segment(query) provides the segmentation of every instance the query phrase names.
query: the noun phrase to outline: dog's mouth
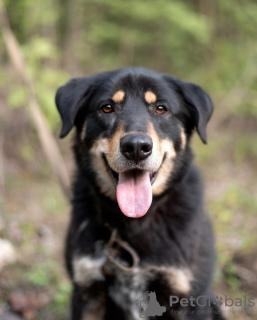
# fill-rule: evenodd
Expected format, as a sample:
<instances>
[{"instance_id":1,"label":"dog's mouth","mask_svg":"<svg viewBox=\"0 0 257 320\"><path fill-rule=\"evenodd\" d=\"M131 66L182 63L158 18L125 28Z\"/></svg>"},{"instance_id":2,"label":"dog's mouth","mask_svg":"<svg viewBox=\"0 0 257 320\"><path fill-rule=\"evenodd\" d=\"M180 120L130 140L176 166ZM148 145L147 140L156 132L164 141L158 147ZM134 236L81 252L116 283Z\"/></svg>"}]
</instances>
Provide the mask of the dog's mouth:
<instances>
[{"instance_id":1,"label":"dog's mouth","mask_svg":"<svg viewBox=\"0 0 257 320\"><path fill-rule=\"evenodd\" d=\"M105 163L107 170L111 176L112 179L117 186L119 180L119 176L120 174L113 170L110 166L107 160L105 155L103 155L103 159ZM151 185L155 182L157 175L159 170L156 170L158 171L148 173ZM146 172L146 171L139 169L131 169L126 172L129 173L136 175L141 173L139 172Z\"/></svg>"},{"instance_id":2,"label":"dog's mouth","mask_svg":"<svg viewBox=\"0 0 257 320\"><path fill-rule=\"evenodd\" d=\"M152 190L151 186L154 182L157 176L159 170L152 173L141 169L134 169L130 170L120 173L115 172L110 166L104 154L103 157L107 169L110 175L117 186L116 190L117 200L120 208L124 215L129 217L138 218L144 216L149 209L151 205L152 201Z\"/></svg>"}]
</instances>

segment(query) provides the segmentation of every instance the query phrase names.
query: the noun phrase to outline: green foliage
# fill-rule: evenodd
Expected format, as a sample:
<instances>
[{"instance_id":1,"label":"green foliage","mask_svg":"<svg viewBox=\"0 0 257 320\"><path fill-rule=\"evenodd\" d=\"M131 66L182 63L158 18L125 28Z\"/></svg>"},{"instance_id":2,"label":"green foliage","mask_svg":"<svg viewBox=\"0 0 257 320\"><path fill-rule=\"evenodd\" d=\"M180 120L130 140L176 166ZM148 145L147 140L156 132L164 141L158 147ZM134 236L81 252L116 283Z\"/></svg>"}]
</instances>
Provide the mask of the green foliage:
<instances>
[{"instance_id":1,"label":"green foliage","mask_svg":"<svg viewBox=\"0 0 257 320\"><path fill-rule=\"evenodd\" d=\"M84 50L80 50L78 57L84 65L95 63L95 68L102 69L120 67L131 63L136 65L140 65L158 68L163 67L170 71L173 66L174 55L176 55L176 65L188 64L188 62L192 57L192 49L198 48L202 45L207 44L211 36L211 26L206 17L195 12L191 6L180 1L162 1L158 2L134 1L125 2L119 1L105 1L99 0L95 1L81 1L79 5L81 11L85 18L83 24L88 32L81 34L84 43L78 48L82 49L82 47L91 48L93 55L97 52L102 52L101 58L96 62L92 55ZM87 15L88 11L96 14ZM98 24L95 22L96 15ZM165 67L162 62L166 63Z\"/></svg>"},{"instance_id":2,"label":"green foliage","mask_svg":"<svg viewBox=\"0 0 257 320\"><path fill-rule=\"evenodd\" d=\"M27 161L31 160L34 154L34 152L33 148L29 145L22 145L20 149L20 154L23 159Z\"/></svg>"},{"instance_id":3,"label":"green foliage","mask_svg":"<svg viewBox=\"0 0 257 320\"><path fill-rule=\"evenodd\" d=\"M247 219L247 215L253 214L257 212L257 201L254 195L250 192L240 187L238 183L232 182L217 203L216 201L211 202L210 206L211 210L215 216L222 221L227 222L233 219L236 212L240 212L244 213ZM229 211L232 214L225 213ZM246 218L245 221L246 223Z\"/></svg>"},{"instance_id":4,"label":"green foliage","mask_svg":"<svg viewBox=\"0 0 257 320\"><path fill-rule=\"evenodd\" d=\"M63 282L57 285L57 291L54 297L54 310L57 314L61 315L66 313L67 311L67 307L70 303L71 288L71 284L66 282Z\"/></svg>"},{"instance_id":5,"label":"green foliage","mask_svg":"<svg viewBox=\"0 0 257 320\"><path fill-rule=\"evenodd\" d=\"M48 183L48 187L42 200L42 206L47 213L54 214L58 213L58 212L62 214L67 211L67 203L64 201L63 196L60 189L54 184L53 185L49 184Z\"/></svg>"},{"instance_id":6,"label":"green foliage","mask_svg":"<svg viewBox=\"0 0 257 320\"><path fill-rule=\"evenodd\" d=\"M231 261L229 261L226 265L224 270L225 276L225 281L233 291L237 290L239 288L240 284L240 282L237 275L237 265Z\"/></svg>"},{"instance_id":7,"label":"green foliage","mask_svg":"<svg viewBox=\"0 0 257 320\"><path fill-rule=\"evenodd\" d=\"M243 72L250 53L254 48L257 25L256 17L257 13L257 6L254 1L246 0L243 5L240 0L235 0L233 7L230 0L218 0L207 7L204 1L197 1L193 3L186 1L170 1L166 0L156 1L133 0L128 2L114 0L74 0L71 5L70 0L59 1L5 0L6 5L12 27L22 46L24 56L30 72L41 107L52 129L56 128L59 122L59 118L54 105L54 93L56 88L70 78L69 71L77 75L132 65L140 65L165 72L170 72L201 84L218 99L225 95L235 84L237 80ZM255 103L248 95L248 100L228 105L228 112L237 116L253 116L257 118ZM19 107L27 105L28 99L26 91L18 82L9 88L8 103L11 107ZM257 81L253 82L251 89L254 93L257 88ZM253 55L252 64L256 66L256 55Z\"/></svg>"},{"instance_id":8,"label":"green foliage","mask_svg":"<svg viewBox=\"0 0 257 320\"><path fill-rule=\"evenodd\" d=\"M30 269L25 275L25 279L31 284L35 286L42 287L46 287L52 285L52 284L57 282L58 278L58 275L54 273L54 267L56 270L56 266L54 263L48 262L44 262L46 263L41 263L33 264L33 265Z\"/></svg>"},{"instance_id":9,"label":"green foliage","mask_svg":"<svg viewBox=\"0 0 257 320\"><path fill-rule=\"evenodd\" d=\"M33 265L27 273L25 273L25 280L29 282L29 284L39 288L44 289L51 287L54 288L54 292L52 304L51 308L53 313L58 315L58 317L66 316L68 307L70 302L71 288L71 283L61 278L63 277L62 273L58 273L58 267L55 262L51 261L44 262L38 263Z\"/></svg>"},{"instance_id":10,"label":"green foliage","mask_svg":"<svg viewBox=\"0 0 257 320\"><path fill-rule=\"evenodd\" d=\"M235 283L238 281L234 278L232 270L233 266L230 266L233 252L238 251L250 252L250 251L255 249L257 240L255 230L255 225L254 221L257 210L257 201L255 195L249 191L241 187L238 182L232 182L223 193L221 196L211 201L210 202L208 207L215 226L216 232L222 239L230 239L230 241L222 241L217 244L219 255L218 259L220 263L228 268L228 282Z\"/></svg>"},{"instance_id":11,"label":"green foliage","mask_svg":"<svg viewBox=\"0 0 257 320\"><path fill-rule=\"evenodd\" d=\"M249 133L247 134L243 133L237 137L237 141L235 145L234 157L236 162L236 163L241 164L246 161L253 161L253 163L256 163L257 157L257 148L255 147L254 147L256 143L256 134L254 131L253 133Z\"/></svg>"},{"instance_id":12,"label":"green foliage","mask_svg":"<svg viewBox=\"0 0 257 320\"><path fill-rule=\"evenodd\" d=\"M59 117L56 109L54 106L54 92L57 87L70 77L66 72L61 70L53 68L52 64L57 62L60 58L60 50L52 43L46 38L38 38L33 38L25 44L23 46L23 50L24 56L27 62L29 67L29 71L34 82L34 87L41 107L52 129L56 127L59 122Z\"/></svg>"},{"instance_id":13,"label":"green foliage","mask_svg":"<svg viewBox=\"0 0 257 320\"><path fill-rule=\"evenodd\" d=\"M28 95L27 91L25 87L19 84L15 85L13 85L9 90L7 100L7 104L12 108L18 108L28 104Z\"/></svg>"}]
</instances>

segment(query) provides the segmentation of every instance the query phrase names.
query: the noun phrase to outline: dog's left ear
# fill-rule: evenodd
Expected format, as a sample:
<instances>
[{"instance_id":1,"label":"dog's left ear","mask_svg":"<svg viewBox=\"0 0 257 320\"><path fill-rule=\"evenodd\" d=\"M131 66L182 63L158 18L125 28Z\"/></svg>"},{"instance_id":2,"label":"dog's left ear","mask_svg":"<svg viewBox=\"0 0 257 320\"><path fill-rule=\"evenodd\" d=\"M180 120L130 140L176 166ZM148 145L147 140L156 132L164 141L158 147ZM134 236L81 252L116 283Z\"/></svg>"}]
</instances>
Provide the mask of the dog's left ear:
<instances>
[{"instance_id":1,"label":"dog's left ear","mask_svg":"<svg viewBox=\"0 0 257 320\"><path fill-rule=\"evenodd\" d=\"M190 83L185 82L175 78L165 76L165 78L175 86L175 90L181 95L185 103L187 108L195 123L194 124L201 139L206 145L207 143L206 126L213 112L214 106L212 101L210 97L200 86Z\"/></svg>"},{"instance_id":2,"label":"dog's left ear","mask_svg":"<svg viewBox=\"0 0 257 320\"><path fill-rule=\"evenodd\" d=\"M55 102L61 117L62 121L62 129L60 134L60 138L65 137L71 130L74 124L76 116L80 108L85 101L89 93L89 88L93 81L93 77L89 77L87 78L76 78L71 80L57 90L55 98Z\"/></svg>"}]
</instances>

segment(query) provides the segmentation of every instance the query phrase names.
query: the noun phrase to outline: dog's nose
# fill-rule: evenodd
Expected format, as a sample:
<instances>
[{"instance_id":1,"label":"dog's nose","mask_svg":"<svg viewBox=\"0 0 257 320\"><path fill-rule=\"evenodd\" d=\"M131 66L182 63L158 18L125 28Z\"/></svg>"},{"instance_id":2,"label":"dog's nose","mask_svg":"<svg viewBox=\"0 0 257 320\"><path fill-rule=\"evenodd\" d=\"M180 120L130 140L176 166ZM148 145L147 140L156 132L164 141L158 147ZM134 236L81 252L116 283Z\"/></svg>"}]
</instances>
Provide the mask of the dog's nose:
<instances>
[{"instance_id":1,"label":"dog's nose","mask_svg":"<svg viewBox=\"0 0 257 320\"><path fill-rule=\"evenodd\" d=\"M131 134L127 135L121 139L120 144L120 148L122 153L128 160L132 160L136 162L142 161L151 155L153 145L152 140L149 136L145 135Z\"/></svg>"}]
</instances>

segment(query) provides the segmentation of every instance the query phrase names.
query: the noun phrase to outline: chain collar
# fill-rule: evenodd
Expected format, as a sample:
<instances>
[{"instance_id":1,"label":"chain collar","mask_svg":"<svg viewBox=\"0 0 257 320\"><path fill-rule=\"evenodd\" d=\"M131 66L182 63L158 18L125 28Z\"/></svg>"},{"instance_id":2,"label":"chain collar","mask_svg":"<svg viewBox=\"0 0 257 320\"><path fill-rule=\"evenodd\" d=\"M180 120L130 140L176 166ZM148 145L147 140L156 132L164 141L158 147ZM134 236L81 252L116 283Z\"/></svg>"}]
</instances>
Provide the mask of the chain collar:
<instances>
[{"instance_id":1,"label":"chain collar","mask_svg":"<svg viewBox=\"0 0 257 320\"><path fill-rule=\"evenodd\" d=\"M111 233L110 240L106 243L105 248L108 260L112 262L114 264L120 269L124 271L130 272L137 267L138 267L139 263L140 260L138 255L136 252L127 242L120 239L117 229L113 229ZM130 255L132 259L132 265L128 267L122 264L118 261L117 262L116 258L121 248L122 249L126 251L130 254ZM118 248L114 248L115 244L118 245Z\"/></svg>"}]
</instances>

